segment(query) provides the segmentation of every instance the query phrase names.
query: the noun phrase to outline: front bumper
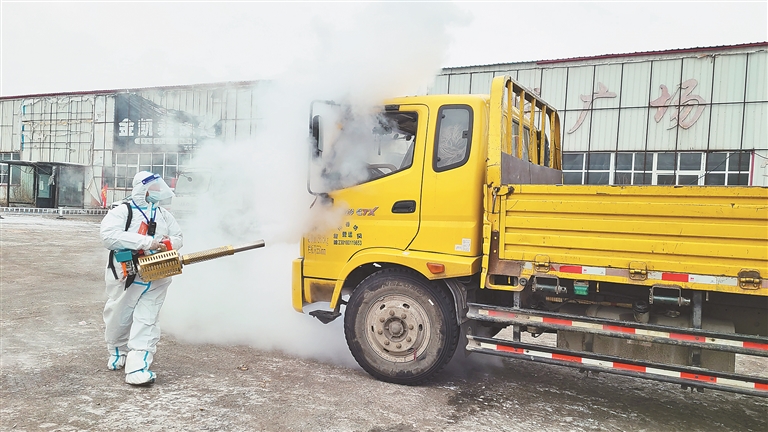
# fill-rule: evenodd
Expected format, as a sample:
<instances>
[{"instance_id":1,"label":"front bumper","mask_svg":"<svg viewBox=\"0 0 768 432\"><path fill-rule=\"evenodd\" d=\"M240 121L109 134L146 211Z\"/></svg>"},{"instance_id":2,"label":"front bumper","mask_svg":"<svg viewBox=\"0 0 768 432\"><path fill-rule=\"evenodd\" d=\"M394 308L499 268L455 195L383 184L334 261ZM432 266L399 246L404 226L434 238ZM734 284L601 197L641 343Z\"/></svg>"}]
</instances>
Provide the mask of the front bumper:
<instances>
[{"instance_id":1,"label":"front bumper","mask_svg":"<svg viewBox=\"0 0 768 432\"><path fill-rule=\"evenodd\" d=\"M303 313L304 298L303 293L303 258L299 258L292 261L292 306L297 311Z\"/></svg>"}]
</instances>

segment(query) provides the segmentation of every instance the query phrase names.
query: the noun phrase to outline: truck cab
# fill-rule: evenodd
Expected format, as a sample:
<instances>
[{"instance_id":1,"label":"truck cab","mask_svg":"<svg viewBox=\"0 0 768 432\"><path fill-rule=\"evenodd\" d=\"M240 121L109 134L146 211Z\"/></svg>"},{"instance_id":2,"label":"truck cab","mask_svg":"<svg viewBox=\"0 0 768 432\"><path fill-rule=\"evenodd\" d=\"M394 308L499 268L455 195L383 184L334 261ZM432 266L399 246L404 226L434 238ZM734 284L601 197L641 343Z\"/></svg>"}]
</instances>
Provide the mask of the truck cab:
<instances>
[{"instance_id":1,"label":"truck cab","mask_svg":"<svg viewBox=\"0 0 768 432\"><path fill-rule=\"evenodd\" d=\"M454 97L424 96L389 100L380 112L359 114L354 119L347 115L345 126L328 115L315 114L315 123L318 127L313 167L308 187L329 214L341 213L337 226L323 232L314 232L302 241L302 287L294 286L294 306L300 311L304 302L328 301L335 309L346 278L357 269L355 279L368 276L359 268L382 262L409 263L416 257L423 263L418 270L427 278L437 277L425 264L430 261L445 262L446 266L437 276L470 274L479 269L481 252L482 183L484 179L486 150L483 144L488 108L488 97L474 96Z\"/></svg>"}]
</instances>

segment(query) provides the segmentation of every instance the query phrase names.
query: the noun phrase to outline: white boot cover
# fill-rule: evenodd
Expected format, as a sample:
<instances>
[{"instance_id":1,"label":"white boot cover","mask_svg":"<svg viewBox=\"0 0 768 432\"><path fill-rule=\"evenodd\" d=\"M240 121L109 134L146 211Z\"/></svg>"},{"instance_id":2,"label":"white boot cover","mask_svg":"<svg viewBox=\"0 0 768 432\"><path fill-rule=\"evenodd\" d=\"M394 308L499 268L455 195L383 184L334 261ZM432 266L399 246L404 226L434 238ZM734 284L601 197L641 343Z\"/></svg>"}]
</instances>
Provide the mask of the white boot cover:
<instances>
[{"instance_id":1,"label":"white boot cover","mask_svg":"<svg viewBox=\"0 0 768 432\"><path fill-rule=\"evenodd\" d=\"M122 351L117 348L115 348L113 353L111 354L107 364L107 369L114 371L121 369L125 366L126 360L126 356L125 351Z\"/></svg>"},{"instance_id":2,"label":"white boot cover","mask_svg":"<svg viewBox=\"0 0 768 432\"><path fill-rule=\"evenodd\" d=\"M156 374L148 369L153 361L153 353L146 351L130 351L127 356L125 365L126 383L133 385L141 385L150 384L154 382L156 378Z\"/></svg>"}]
</instances>

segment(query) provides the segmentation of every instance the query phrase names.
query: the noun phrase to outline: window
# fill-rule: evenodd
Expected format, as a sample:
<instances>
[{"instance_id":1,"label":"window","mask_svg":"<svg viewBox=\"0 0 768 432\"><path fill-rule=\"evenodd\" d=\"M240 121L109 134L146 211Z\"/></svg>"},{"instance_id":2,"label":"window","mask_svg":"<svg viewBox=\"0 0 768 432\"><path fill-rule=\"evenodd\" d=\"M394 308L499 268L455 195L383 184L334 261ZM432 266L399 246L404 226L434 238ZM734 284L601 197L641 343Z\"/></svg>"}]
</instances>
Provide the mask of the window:
<instances>
[{"instance_id":1,"label":"window","mask_svg":"<svg viewBox=\"0 0 768 432\"><path fill-rule=\"evenodd\" d=\"M634 152L621 152L617 153L563 153L563 178L565 184L603 184L626 185L676 185L680 186L699 185L748 185L752 155L748 152L717 152L708 154L700 152L666 152L656 153Z\"/></svg>"},{"instance_id":2,"label":"window","mask_svg":"<svg viewBox=\"0 0 768 432\"><path fill-rule=\"evenodd\" d=\"M584 184L585 163L586 157L585 153L564 153L562 162L563 172L563 184Z\"/></svg>"},{"instance_id":3,"label":"window","mask_svg":"<svg viewBox=\"0 0 768 432\"><path fill-rule=\"evenodd\" d=\"M749 185L749 174L751 162L751 154L748 152L718 152L706 154L706 171L704 184L709 185Z\"/></svg>"},{"instance_id":4,"label":"window","mask_svg":"<svg viewBox=\"0 0 768 432\"><path fill-rule=\"evenodd\" d=\"M319 107L326 112L322 115L313 116L313 129L317 130L317 141L316 154L310 165L310 190L315 194L349 187L375 180L406 170L412 167L418 127L418 113L405 111L356 114L350 111L338 113L334 111L339 106Z\"/></svg>"},{"instance_id":5,"label":"window","mask_svg":"<svg viewBox=\"0 0 768 432\"><path fill-rule=\"evenodd\" d=\"M674 171L675 167L675 163L676 155L675 153L658 153L657 156L657 160L656 167L657 171Z\"/></svg>"},{"instance_id":6,"label":"window","mask_svg":"<svg viewBox=\"0 0 768 432\"><path fill-rule=\"evenodd\" d=\"M704 154L699 152L690 152L672 153L669 152L656 154L656 164L654 172L655 180L653 184L664 185L690 186L703 184L704 173L703 166Z\"/></svg>"},{"instance_id":7,"label":"window","mask_svg":"<svg viewBox=\"0 0 768 432\"><path fill-rule=\"evenodd\" d=\"M614 177L614 184L619 185L647 185L652 184L652 175L654 154L638 152L639 153L617 153L616 158L616 171Z\"/></svg>"},{"instance_id":8,"label":"window","mask_svg":"<svg viewBox=\"0 0 768 432\"><path fill-rule=\"evenodd\" d=\"M611 169L612 153L589 153L588 156L587 184L611 184L610 180L611 178Z\"/></svg>"},{"instance_id":9,"label":"window","mask_svg":"<svg viewBox=\"0 0 768 432\"><path fill-rule=\"evenodd\" d=\"M699 181L703 178L703 168L702 164L703 160L703 153L680 153L678 158L677 185L696 185L703 184Z\"/></svg>"},{"instance_id":10,"label":"window","mask_svg":"<svg viewBox=\"0 0 768 432\"><path fill-rule=\"evenodd\" d=\"M0 184L8 184L10 179L10 185L19 185L21 173L20 166L11 166L7 164L0 163ZM20 153L16 152L0 152L0 161L5 160L20 160Z\"/></svg>"},{"instance_id":11,"label":"window","mask_svg":"<svg viewBox=\"0 0 768 432\"><path fill-rule=\"evenodd\" d=\"M104 179L108 187L122 189L131 189L134 175L140 171L147 171L161 175L166 183L170 185L174 184L177 173L181 168L189 163L192 155L185 153L115 153L115 167L104 167Z\"/></svg>"},{"instance_id":12,"label":"window","mask_svg":"<svg viewBox=\"0 0 768 432\"><path fill-rule=\"evenodd\" d=\"M461 105L447 105L440 108L438 115L438 119L435 155L433 163L433 167L436 172L444 171L461 166L468 160L471 141L472 125L472 110L469 106Z\"/></svg>"}]
</instances>

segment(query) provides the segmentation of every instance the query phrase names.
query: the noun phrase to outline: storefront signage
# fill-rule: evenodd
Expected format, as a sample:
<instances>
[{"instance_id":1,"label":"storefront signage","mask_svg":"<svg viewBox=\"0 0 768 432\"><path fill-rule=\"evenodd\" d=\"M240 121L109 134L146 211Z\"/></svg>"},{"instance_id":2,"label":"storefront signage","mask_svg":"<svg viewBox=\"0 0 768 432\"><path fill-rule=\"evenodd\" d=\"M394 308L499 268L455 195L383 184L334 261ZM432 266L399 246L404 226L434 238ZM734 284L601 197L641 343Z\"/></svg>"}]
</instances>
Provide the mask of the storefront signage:
<instances>
[{"instance_id":1,"label":"storefront signage","mask_svg":"<svg viewBox=\"0 0 768 432\"><path fill-rule=\"evenodd\" d=\"M220 130L210 121L182 111L167 109L147 99L135 94L117 94L115 98L115 147L121 151L135 151L139 152L154 151L191 151L205 139L214 138L220 134Z\"/></svg>"},{"instance_id":2,"label":"storefront signage","mask_svg":"<svg viewBox=\"0 0 768 432\"><path fill-rule=\"evenodd\" d=\"M702 115L705 108L706 101L700 96L693 93L699 82L695 79L688 79L681 84L671 96L667 86L663 84L659 86L661 95L649 103L650 108L657 108L653 119L659 124L669 110L669 120L670 124L667 129L672 129L678 126L684 129L688 129L694 125ZM598 82L598 90L589 95L580 95L583 107L575 123L566 133L571 134L576 132L582 125L594 105L596 100L616 98L617 94L611 91L603 84Z\"/></svg>"}]
</instances>

